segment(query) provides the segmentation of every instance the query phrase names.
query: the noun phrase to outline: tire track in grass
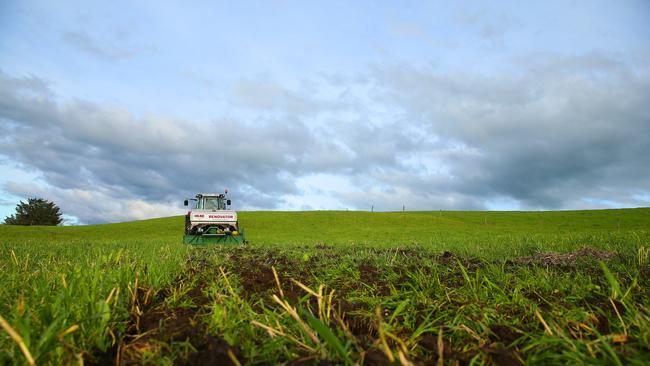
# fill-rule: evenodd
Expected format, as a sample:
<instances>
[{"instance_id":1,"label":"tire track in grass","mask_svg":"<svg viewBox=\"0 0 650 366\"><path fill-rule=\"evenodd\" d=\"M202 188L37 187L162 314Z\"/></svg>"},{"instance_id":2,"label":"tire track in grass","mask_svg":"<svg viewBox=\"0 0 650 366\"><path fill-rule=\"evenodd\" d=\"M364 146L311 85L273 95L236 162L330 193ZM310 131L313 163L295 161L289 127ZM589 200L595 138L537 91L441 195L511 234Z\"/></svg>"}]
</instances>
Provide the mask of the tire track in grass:
<instances>
[{"instance_id":1,"label":"tire track in grass","mask_svg":"<svg viewBox=\"0 0 650 366\"><path fill-rule=\"evenodd\" d=\"M206 269L207 262L190 258L187 271L174 281L174 285L159 291L157 296L152 298L152 289L138 288L134 291L130 318L124 334L117 345L105 352L96 354L88 360L87 364L106 365L104 364L131 365L147 363L160 363L160 360L167 359L175 365L239 365L243 363L240 349L229 345L225 340L218 336L210 334L202 317L206 314L210 299L203 292L205 284L195 284L196 274Z\"/></svg>"}]
</instances>

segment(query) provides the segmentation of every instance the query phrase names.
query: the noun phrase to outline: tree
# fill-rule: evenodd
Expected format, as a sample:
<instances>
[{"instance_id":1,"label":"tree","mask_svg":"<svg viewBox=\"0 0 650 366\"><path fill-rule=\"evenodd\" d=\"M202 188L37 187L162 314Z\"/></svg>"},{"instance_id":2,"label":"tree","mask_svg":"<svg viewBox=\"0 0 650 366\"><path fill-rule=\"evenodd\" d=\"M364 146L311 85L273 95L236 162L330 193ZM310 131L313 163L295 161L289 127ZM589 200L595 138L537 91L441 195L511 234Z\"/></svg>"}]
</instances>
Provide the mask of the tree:
<instances>
[{"instance_id":1,"label":"tree","mask_svg":"<svg viewBox=\"0 0 650 366\"><path fill-rule=\"evenodd\" d=\"M41 225L54 226L59 225L63 221L61 212L59 207L52 202L39 198L30 198L27 203L21 201L17 206L15 215L12 215L5 218L5 224L10 225L24 225L28 226L35 225Z\"/></svg>"}]
</instances>

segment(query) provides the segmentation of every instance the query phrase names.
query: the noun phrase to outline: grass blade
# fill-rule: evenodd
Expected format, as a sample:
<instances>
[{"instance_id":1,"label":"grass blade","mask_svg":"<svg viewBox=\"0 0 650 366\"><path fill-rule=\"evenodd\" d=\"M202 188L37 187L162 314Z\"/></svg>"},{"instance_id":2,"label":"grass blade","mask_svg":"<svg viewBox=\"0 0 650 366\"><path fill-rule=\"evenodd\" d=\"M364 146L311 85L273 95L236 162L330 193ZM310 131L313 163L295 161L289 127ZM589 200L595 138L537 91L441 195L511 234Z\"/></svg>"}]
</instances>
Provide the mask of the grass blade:
<instances>
[{"instance_id":1,"label":"grass blade","mask_svg":"<svg viewBox=\"0 0 650 366\"><path fill-rule=\"evenodd\" d=\"M611 288L612 292L612 298L617 299L622 293L620 286L620 284L618 281L603 261L599 261L599 264Z\"/></svg>"},{"instance_id":2,"label":"grass blade","mask_svg":"<svg viewBox=\"0 0 650 366\"><path fill-rule=\"evenodd\" d=\"M9 335L19 346L27 361L30 366L35 365L35 362L29 350L25 344L22 338L8 323L0 314L0 325Z\"/></svg>"},{"instance_id":3,"label":"grass blade","mask_svg":"<svg viewBox=\"0 0 650 366\"><path fill-rule=\"evenodd\" d=\"M344 360L346 364L353 364L347 353L347 351L337 336L333 333L329 327L325 325L322 321L318 319L311 314L307 312L303 311L303 314L308 321L309 325L317 332L330 347L336 351L340 358Z\"/></svg>"}]
</instances>

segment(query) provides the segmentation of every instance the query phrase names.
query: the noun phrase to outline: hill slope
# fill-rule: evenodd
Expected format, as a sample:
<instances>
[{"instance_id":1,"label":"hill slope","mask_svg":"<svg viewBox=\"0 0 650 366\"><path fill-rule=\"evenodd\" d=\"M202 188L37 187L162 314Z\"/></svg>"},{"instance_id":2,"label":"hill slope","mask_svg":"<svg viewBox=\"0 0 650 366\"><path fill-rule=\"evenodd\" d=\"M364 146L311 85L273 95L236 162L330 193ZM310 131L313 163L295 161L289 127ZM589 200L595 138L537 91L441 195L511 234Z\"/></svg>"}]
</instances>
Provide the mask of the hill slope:
<instances>
[{"instance_id":1,"label":"hill slope","mask_svg":"<svg viewBox=\"0 0 650 366\"><path fill-rule=\"evenodd\" d=\"M332 244L408 245L415 244L445 248L449 246L456 248L466 243L477 245L531 243L555 245L559 242L576 242L597 236L608 236L633 232L650 232L650 208L631 209L574 211L522 212L441 211L429 212L385 212L331 211L284 212L276 211L240 212L240 220L249 241L253 245L277 244L282 245L297 245L321 243ZM9 241L23 241L46 240L50 242L77 242L154 241L168 243L180 243L182 235L183 216L170 217L120 223L65 227L27 227L0 225L0 238Z\"/></svg>"}]
</instances>

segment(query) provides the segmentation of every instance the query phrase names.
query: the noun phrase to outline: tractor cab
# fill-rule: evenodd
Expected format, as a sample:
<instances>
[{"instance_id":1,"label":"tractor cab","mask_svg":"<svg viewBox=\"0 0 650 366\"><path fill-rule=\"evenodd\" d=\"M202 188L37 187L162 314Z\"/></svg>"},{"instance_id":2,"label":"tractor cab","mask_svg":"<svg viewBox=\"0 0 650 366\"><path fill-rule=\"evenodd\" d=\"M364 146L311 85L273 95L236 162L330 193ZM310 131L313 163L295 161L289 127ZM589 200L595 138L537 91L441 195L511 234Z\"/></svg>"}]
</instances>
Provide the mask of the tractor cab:
<instances>
[{"instance_id":1,"label":"tractor cab","mask_svg":"<svg viewBox=\"0 0 650 366\"><path fill-rule=\"evenodd\" d=\"M207 210L211 211L222 210L227 210L227 206L231 205L231 200L227 199L225 194L197 194L195 199L191 199L195 201L194 210ZM190 203L186 199L184 203L186 207Z\"/></svg>"}]
</instances>

